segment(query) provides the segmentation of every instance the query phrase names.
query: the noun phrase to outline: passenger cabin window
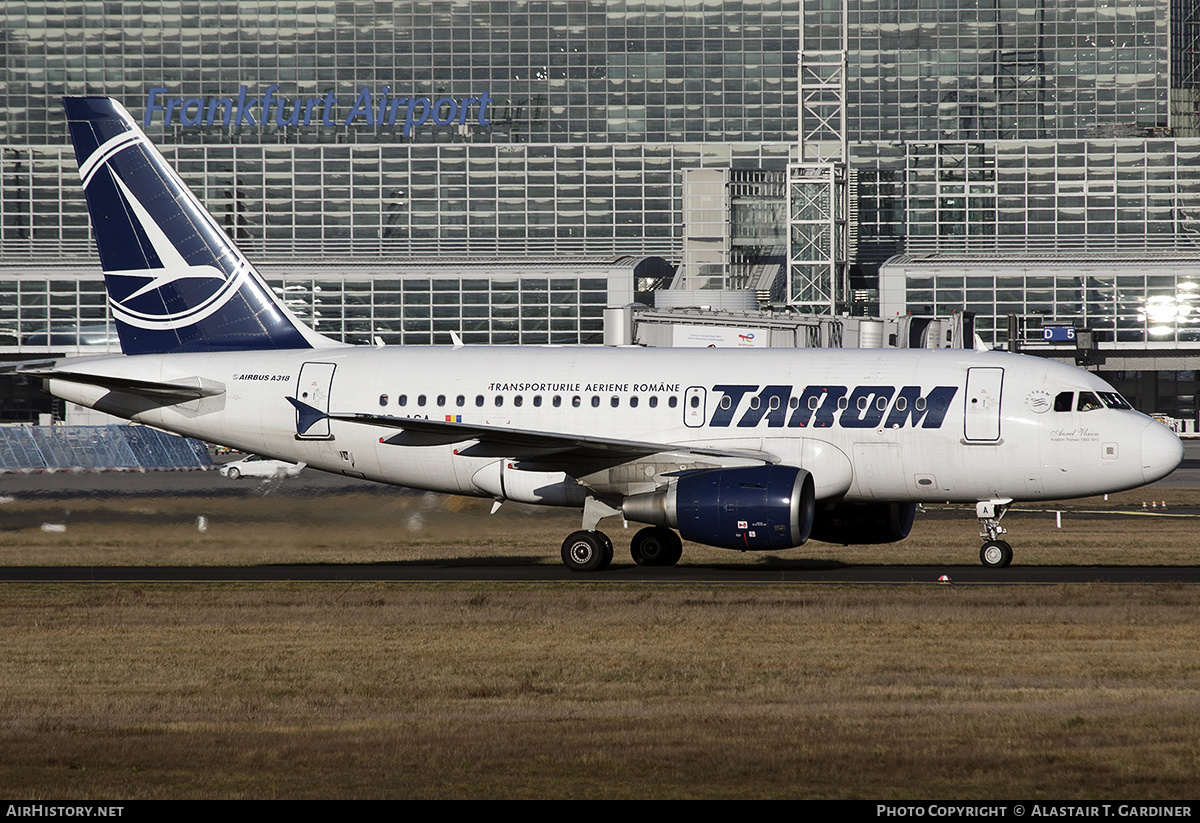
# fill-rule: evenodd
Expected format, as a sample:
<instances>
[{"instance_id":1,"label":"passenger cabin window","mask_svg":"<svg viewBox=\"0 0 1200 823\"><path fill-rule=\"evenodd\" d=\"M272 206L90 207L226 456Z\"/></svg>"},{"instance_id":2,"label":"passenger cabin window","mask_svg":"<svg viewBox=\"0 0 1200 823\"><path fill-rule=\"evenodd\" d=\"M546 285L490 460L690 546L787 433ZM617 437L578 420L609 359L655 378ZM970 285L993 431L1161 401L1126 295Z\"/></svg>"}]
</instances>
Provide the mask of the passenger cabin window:
<instances>
[{"instance_id":1,"label":"passenger cabin window","mask_svg":"<svg viewBox=\"0 0 1200 823\"><path fill-rule=\"evenodd\" d=\"M406 406L407 402L407 395L403 394L398 396L397 402L400 407Z\"/></svg>"},{"instance_id":2,"label":"passenger cabin window","mask_svg":"<svg viewBox=\"0 0 1200 823\"><path fill-rule=\"evenodd\" d=\"M417 406L424 406L426 402L426 395L419 395L417 399Z\"/></svg>"},{"instance_id":3,"label":"passenger cabin window","mask_svg":"<svg viewBox=\"0 0 1200 823\"><path fill-rule=\"evenodd\" d=\"M656 408L658 404L658 400L657 396L651 396L649 399L649 404L651 408Z\"/></svg>"},{"instance_id":4,"label":"passenger cabin window","mask_svg":"<svg viewBox=\"0 0 1200 823\"><path fill-rule=\"evenodd\" d=\"M668 400L668 406L671 408L676 408L678 404L678 400L677 396L670 396Z\"/></svg>"},{"instance_id":5,"label":"passenger cabin window","mask_svg":"<svg viewBox=\"0 0 1200 823\"><path fill-rule=\"evenodd\" d=\"M386 407L388 402L388 394L381 394L379 398L379 405L382 407Z\"/></svg>"}]
</instances>

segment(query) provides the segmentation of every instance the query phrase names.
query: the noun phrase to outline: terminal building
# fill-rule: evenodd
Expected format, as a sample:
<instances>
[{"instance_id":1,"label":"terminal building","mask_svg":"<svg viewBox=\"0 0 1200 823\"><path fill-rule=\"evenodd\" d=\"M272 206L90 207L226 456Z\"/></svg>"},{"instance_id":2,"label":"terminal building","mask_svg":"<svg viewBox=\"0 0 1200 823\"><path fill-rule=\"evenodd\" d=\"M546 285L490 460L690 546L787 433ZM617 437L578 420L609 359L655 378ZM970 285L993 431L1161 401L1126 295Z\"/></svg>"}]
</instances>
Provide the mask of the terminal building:
<instances>
[{"instance_id":1,"label":"terminal building","mask_svg":"<svg viewBox=\"0 0 1200 823\"><path fill-rule=\"evenodd\" d=\"M703 336L666 330L673 325L764 329L772 345L940 345L946 336L1072 360L1099 371L1146 410L1195 421L1200 339L1200 0L986 0L747 0L721 3L542 0L320 4L279 0L201 8L190 2L131 5L84 0L69 4L5 4L0 10L4 43L0 89L0 357L107 351L116 345L59 97L84 93L117 97L294 311L324 334L349 342L411 345L437 343L582 344L690 345ZM0 407L0 419L19 423L62 412L32 391L12 386Z\"/></svg>"}]
</instances>

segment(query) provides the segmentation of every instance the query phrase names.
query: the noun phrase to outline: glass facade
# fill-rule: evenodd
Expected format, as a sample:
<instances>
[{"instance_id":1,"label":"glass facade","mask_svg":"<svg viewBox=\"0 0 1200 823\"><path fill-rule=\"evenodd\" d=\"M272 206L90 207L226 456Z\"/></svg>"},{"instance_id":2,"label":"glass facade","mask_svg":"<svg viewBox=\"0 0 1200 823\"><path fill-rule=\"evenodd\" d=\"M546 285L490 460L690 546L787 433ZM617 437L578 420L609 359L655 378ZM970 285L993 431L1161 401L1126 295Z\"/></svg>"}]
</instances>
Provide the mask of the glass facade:
<instances>
[{"instance_id":1,"label":"glass facade","mask_svg":"<svg viewBox=\"0 0 1200 823\"><path fill-rule=\"evenodd\" d=\"M852 0L849 20L850 136L851 141L939 141L1071 139L1110 136L1123 129L1150 130L1168 127L1169 67L1168 0L1018 0ZM817 48L837 48L839 32L824 19L826 2L806 4L806 35Z\"/></svg>"},{"instance_id":2,"label":"glass facade","mask_svg":"<svg viewBox=\"0 0 1200 823\"><path fill-rule=\"evenodd\" d=\"M178 137L195 142L457 142L519 143L750 142L795 139L795 52L800 32L796 3L777 0L737 0L723 3L538 0L503 2L448 0L384 3L375 0L117 3L89 0L63 3L19 2L4 3L3 22L8 46L4 88L0 89L0 142L47 144L66 140L55 98L62 93L115 95L133 111L154 87L185 99L237 94L243 84L256 96L274 84L289 102L281 119L290 121L294 99L333 93L345 102L368 86L377 101L384 94L463 97L488 92L494 98L489 125L460 132L418 128L405 138L402 125L367 129L319 125L314 129L277 127L273 115L263 128L246 126L231 138L226 128L177 128ZM167 128L147 130L154 142L165 142Z\"/></svg>"},{"instance_id":3,"label":"glass facade","mask_svg":"<svg viewBox=\"0 0 1200 823\"><path fill-rule=\"evenodd\" d=\"M387 267L450 260L473 262L529 258L573 261L658 256L679 264L685 253L684 172L720 169L728 174L732 233L723 282L746 283L778 299L804 291L791 282L764 288L761 273L785 260L789 226L803 204L786 204L767 182L781 179L797 156L797 51L840 48L841 0L744 0L740 2L556 0L311 1L114 3L92 0L56 3L11 1L0 8L0 320L19 342L73 312L81 333L105 311L96 286L78 282L72 300L51 277L38 288L28 280L46 264L60 271L95 270L96 260L59 100L62 94L103 94L118 97L250 256L319 322L350 340L382 329L406 343L449 329L498 341L556 341L553 303L531 303L529 325L508 315L504 272L487 288L490 316L480 318L473 272L443 273L445 286L391 288L388 282L422 278ZM1194 128L1199 38L1197 0L850 0L847 89L852 287L869 298L884 260L897 253L1200 252L1200 133ZM316 306L314 264L341 268L337 322ZM578 319L591 304L587 270L572 270ZM963 303L937 299L938 310L975 310L966 297L990 286L963 284ZM1003 343L1002 312L981 318L988 343ZM998 280L991 282L990 313L1012 302ZM587 341L594 330L581 322L561 335ZM433 294L456 295L453 307L436 310ZM518 286L519 301L555 290Z\"/></svg>"},{"instance_id":4,"label":"glass facade","mask_svg":"<svg viewBox=\"0 0 1200 823\"><path fill-rule=\"evenodd\" d=\"M372 272L327 270L319 273L293 269L276 281L266 276L291 310L321 334L355 343L368 343L377 338L388 344L428 345L449 343L454 332L467 344L599 344L603 342L603 311L620 291L620 283L632 281L627 267L591 265L587 276L578 276L577 267L568 275L550 265L523 268L474 272L469 268L416 271L379 270ZM624 294L624 302L632 301L632 293Z\"/></svg>"},{"instance_id":5,"label":"glass facade","mask_svg":"<svg viewBox=\"0 0 1200 823\"><path fill-rule=\"evenodd\" d=\"M115 95L145 124L147 133L251 255L366 255L428 259L530 255L679 255L682 243L680 177L683 168L785 168L795 137L795 51L799 22L793 3L776 0L697 7L692 3L524 2L437 2L64 3L5 3L0 14L6 48L0 69L0 259L91 256L87 222L58 98L65 93ZM462 118L449 118L451 104L484 97ZM222 99L249 104L228 117L228 107L208 108Z\"/></svg>"},{"instance_id":6,"label":"glass facade","mask_svg":"<svg viewBox=\"0 0 1200 823\"><path fill-rule=\"evenodd\" d=\"M1171 0L1171 104L1172 128L1177 137L1200 137L1200 4L1193 0Z\"/></svg>"},{"instance_id":7,"label":"glass facade","mask_svg":"<svg viewBox=\"0 0 1200 823\"><path fill-rule=\"evenodd\" d=\"M854 147L859 186L859 262L869 268L898 252L939 251L990 253L1038 253L1189 248L1200 254L1200 139L1125 138L1100 140L906 143L902 145L864 144Z\"/></svg>"},{"instance_id":8,"label":"glass facade","mask_svg":"<svg viewBox=\"0 0 1200 823\"><path fill-rule=\"evenodd\" d=\"M453 332L469 344L599 344L603 342L603 312L611 304L625 305L633 300L631 286L637 274L633 262L575 264L566 272L556 263L531 261L519 268L509 265L373 266L332 264L318 268L301 265L262 265L261 275L294 314L322 334L349 343L370 344L378 339L388 344L429 345L450 343ZM57 266L38 266L22 270L0 266L0 348L75 348L120 350L115 328L108 314L103 281L92 268L64 269Z\"/></svg>"},{"instance_id":9,"label":"glass facade","mask_svg":"<svg viewBox=\"0 0 1200 823\"><path fill-rule=\"evenodd\" d=\"M975 332L986 340L1008 340L1008 316L1019 318L1018 341L1024 349L1041 347L1043 325L1067 324L1092 331L1096 343L1139 348L1196 348L1200 343L1200 257L1176 255L1106 257L1098 255L1043 260L943 255L901 255L884 265L884 279L902 289L905 294L885 297L886 308L893 311L901 304L913 313L943 315L964 310L975 313Z\"/></svg>"},{"instance_id":10,"label":"glass facade","mask_svg":"<svg viewBox=\"0 0 1200 823\"><path fill-rule=\"evenodd\" d=\"M785 167L790 147L785 144L389 145L160 145L159 149L249 256L256 260L312 255L382 259L457 259L555 255L592 256L658 255L677 258L682 247L682 195L677 181L684 168ZM73 152L69 147L5 147L0 188L0 259L94 255Z\"/></svg>"}]
</instances>

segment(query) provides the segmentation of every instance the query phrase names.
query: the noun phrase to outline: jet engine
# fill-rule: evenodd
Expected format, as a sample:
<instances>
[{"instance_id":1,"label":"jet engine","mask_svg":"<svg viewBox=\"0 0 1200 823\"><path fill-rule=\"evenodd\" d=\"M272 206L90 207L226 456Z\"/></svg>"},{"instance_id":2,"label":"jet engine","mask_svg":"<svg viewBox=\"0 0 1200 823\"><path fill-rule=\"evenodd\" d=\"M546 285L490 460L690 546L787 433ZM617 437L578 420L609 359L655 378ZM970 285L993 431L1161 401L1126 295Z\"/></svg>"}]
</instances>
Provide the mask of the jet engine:
<instances>
[{"instance_id":1,"label":"jet engine","mask_svg":"<svg viewBox=\"0 0 1200 823\"><path fill-rule=\"evenodd\" d=\"M708 545L737 550L776 550L800 546L808 539L815 507L814 487L811 475L806 470L791 466L772 465L741 468L699 470L684 472L670 478L666 486L649 493L631 495L623 501L622 510L627 519L677 529L683 538Z\"/></svg>"},{"instance_id":2,"label":"jet engine","mask_svg":"<svg viewBox=\"0 0 1200 823\"><path fill-rule=\"evenodd\" d=\"M853 503L841 502L818 507L810 535L812 540L847 545L864 545L897 542L907 537L913 525L916 507L916 503Z\"/></svg>"}]
</instances>

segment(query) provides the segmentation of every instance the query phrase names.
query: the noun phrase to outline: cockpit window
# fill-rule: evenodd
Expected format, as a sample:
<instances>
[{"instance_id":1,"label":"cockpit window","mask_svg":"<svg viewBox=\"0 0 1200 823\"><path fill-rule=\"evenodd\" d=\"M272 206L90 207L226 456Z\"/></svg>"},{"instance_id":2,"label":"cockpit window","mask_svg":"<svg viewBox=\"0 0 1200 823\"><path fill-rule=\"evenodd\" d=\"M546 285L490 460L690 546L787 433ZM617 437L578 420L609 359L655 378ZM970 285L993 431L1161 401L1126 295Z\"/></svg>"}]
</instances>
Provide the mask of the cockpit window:
<instances>
[{"instance_id":1,"label":"cockpit window","mask_svg":"<svg viewBox=\"0 0 1200 823\"><path fill-rule=\"evenodd\" d=\"M1074 392L1060 392L1055 398L1054 409L1055 412L1070 412L1073 408Z\"/></svg>"},{"instance_id":2,"label":"cockpit window","mask_svg":"<svg viewBox=\"0 0 1200 823\"><path fill-rule=\"evenodd\" d=\"M1080 392L1078 397L1077 410L1083 412L1104 408L1099 399L1093 392Z\"/></svg>"},{"instance_id":3,"label":"cockpit window","mask_svg":"<svg viewBox=\"0 0 1200 823\"><path fill-rule=\"evenodd\" d=\"M1108 408L1129 410L1133 408L1121 395L1115 392L1099 392L1099 397Z\"/></svg>"}]
</instances>

